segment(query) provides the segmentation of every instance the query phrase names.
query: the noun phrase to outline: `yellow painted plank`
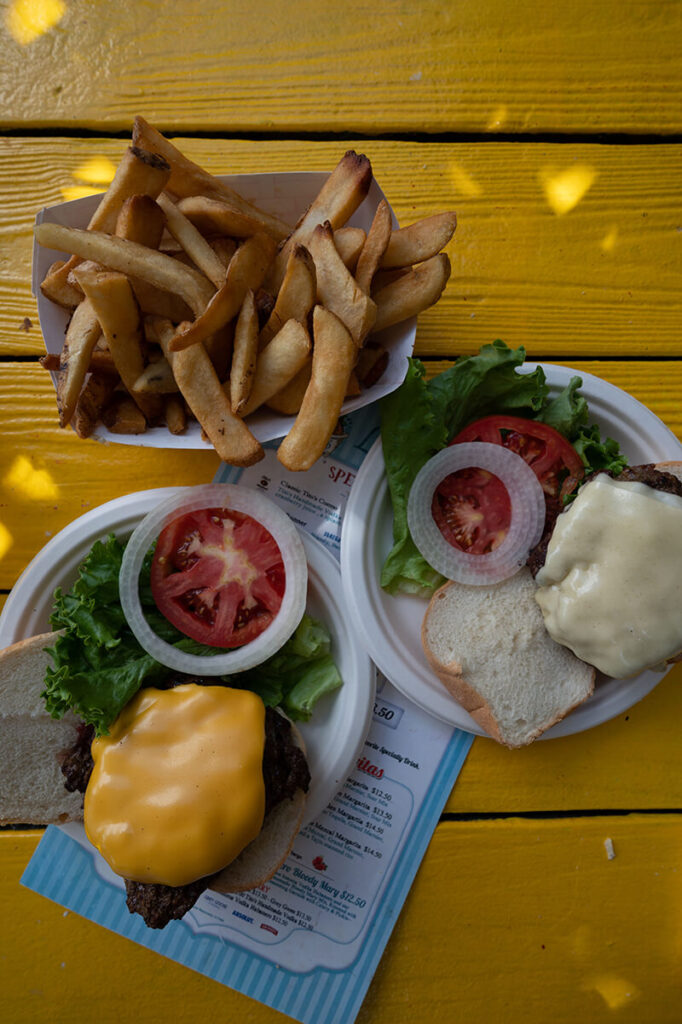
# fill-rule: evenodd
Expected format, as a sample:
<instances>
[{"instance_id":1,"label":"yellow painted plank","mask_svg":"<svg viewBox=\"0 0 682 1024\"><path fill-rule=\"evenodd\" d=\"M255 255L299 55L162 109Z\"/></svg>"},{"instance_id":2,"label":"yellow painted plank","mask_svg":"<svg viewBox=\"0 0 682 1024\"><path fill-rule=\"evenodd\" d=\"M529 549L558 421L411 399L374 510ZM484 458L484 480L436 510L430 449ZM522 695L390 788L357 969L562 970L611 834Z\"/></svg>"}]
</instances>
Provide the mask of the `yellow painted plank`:
<instances>
[{"instance_id":1,"label":"yellow painted plank","mask_svg":"<svg viewBox=\"0 0 682 1024\"><path fill-rule=\"evenodd\" d=\"M330 169L349 145L368 152L377 177L403 224L445 208L458 211L458 229L448 248L454 270L440 303L420 316L416 350L422 355L443 357L476 351L480 345L500 336L510 344L525 344L532 356L682 356L682 294L678 286L682 269L682 222L679 209L679 182L682 171L682 146L551 145L543 143L429 144L360 140L352 142L257 142L186 139L181 144L188 154L216 172ZM0 140L0 194L4 195L0 249L0 354L38 353L43 349L30 287L31 233L36 210L55 203L88 176L87 162L97 155L116 162L126 145L125 141L5 138ZM26 331L26 317L34 326Z\"/></svg>"},{"instance_id":2,"label":"yellow painted plank","mask_svg":"<svg viewBox=\"0 0 682 1024\"><path fill-rule=\"evenodd\" d=\"M50 376L36 364L0 364L0 496L0 523L10 536L9 547L0 560L0 589L10 588L29 560L53 535L78 516L110 499L139 490L176 484L210 483L220 463L213 452L170 450L101 444L93 440L79 440L71 430L60 430L55 413L54 392Z\"/></svg>"},{"instance_id":3,"label":"yellow painted plank","mask_svg":"<svg viewBox=\"0 0 682 1024\"><path fill-rule=\"evenodd\" d=\"M359 1024L410 1024L415 1020L462 1020L472 1024L488 1024L492 1021L569 1024L579 1020L605 1024L623 1016L643 1024L678 1024L682 971L680 940L682 822L679 815L656 814L529 821L448 822L439 824L358 1018ZM133 992L137 1021L240 1020L256 1024L285 1020L282 1016L84 920L20 887L17 881L37 842L34 833L0 834L0 891L5 917L0 946L3 969L3 1011L14 1024L91 1020L94 1010L103 1022L127 1016ZM615 857L609 861L604 843L611 838Z\"/></svg>"},{"instance_id":4,"label":"yellow painted plank","mask_svg":"<svg viewBox=\"0 0 682 1024\"><path fill-rule=\"evenodd\" d=\"M121 128L143 101L152 116L163 125L187 130L400 132L679 131L681 124L682 71L678 60L682 13L677 3L575 0L571 4L548 5L542 0L529 0L510 9L504 0L461 0L455 5L432 0L409 3L402 0L330 0L322 11L316 0L297 0L295 7L256 0L246 5L235 0L204 0L199 17L192 0L181 0L171 5L114 5L104 0L94 0L86 5L71 2L49 5L64 11L56 26L28 40L26 20L6 18L2 31L3 60L0 72L3 123L10 126L74 126ZM4 7L31 9L37 5L15 0Z\"/></svg>"}]
</instances>

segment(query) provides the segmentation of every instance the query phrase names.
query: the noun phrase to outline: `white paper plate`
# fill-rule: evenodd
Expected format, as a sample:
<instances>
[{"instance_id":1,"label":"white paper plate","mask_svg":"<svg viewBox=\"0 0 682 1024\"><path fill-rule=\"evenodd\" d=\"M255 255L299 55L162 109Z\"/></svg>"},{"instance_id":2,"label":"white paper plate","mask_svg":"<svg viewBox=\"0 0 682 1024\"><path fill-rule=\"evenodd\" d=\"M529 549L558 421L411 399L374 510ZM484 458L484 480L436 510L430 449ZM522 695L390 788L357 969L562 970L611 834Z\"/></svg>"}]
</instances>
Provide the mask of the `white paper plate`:
<instances>
[{"instance_id":1,"label":"white paper plate","mask_svg":"<svg viewBox=\"0 0 682 1024\"><path fill-rule=\"evenodd\" d=\"M299 724L305 741L312 780L306 810L306 822L314 820L329 803L354 767L370 725L375 689L375 671L349 623L342 592L339 567L332 555L315 539L302 532L309 570L307 611L326 625L332 637L332 652L345 684L339 690L322 698L309 722ZM95 542L113 533L121 537L129 535L145 514L176 492L176 488L161 488L135 493L109 502L81 516L54 537L36 556L24 571L11 593L0 617L0 649L26 637L48 631L54 590L58 587L68 590L77 577L79 566Z\"/></svg>"},{"instance_id":2,"label":"white paper plate","mask_svg":"<svg viewBox=\"0 0 682 1024\"><path fill-rule=\"evenodd\" d=\"M328 177L327 172L285 172L277 173L217 176L265 211L276 214L293 226L312 202ZM377 384L344 403L341 413L349 413L379 399L397 388L404 378L406 358L412 354L416 333L416 317L382 331L377 337L390 353L387 368ZM54 260L65 258L64 254L41 247L34 240L33 256L32 289L37 301L40 324L48 354L59 354L62 350L69 313L41 295L40 284ZM100 423L92 436L100 440L121 444L167 448L211 449L211 445L202 439L200 425L192 421L183 435L172 435L164 426L154 427L139 435L114 434ZM36 223L51 222L85 229L102 196L89 196L43 209L36 215ZM260 442L284 436L293 424L295 419L260 410L247 420L250 428ZM387 197L373 178L368 194L347 224L369 230L379 202ZM398 222L391 210L394 228L399 227Z\"/></svg>"},{"instance_id":3,"label":"white paper plate","mask_svg":"<svg viewBox=\"0 0 682 1024\"><path fill-rule=\"evenodd\" d=\"M375 664L398 689L429 713L468 732L483 736L487 734L451 696L428 666L423 653L420 635L427 599L409 596L390 596L379 585L381 567L392 546L392 512L380 439L368 453L351 491L343 522L341 553L342 578L347 602L355 626ZM631 465L682 458L682 445L671 431L653 413L630 395L590 374L557 366L543 365L552 393L562 389L576 373L583 379L581 393L588 401L590 421L599 423L602 436L616 439ZM593 696L540 738L552 738L583 731L621 714L653 689L662 678L662 673L647 671L629 680L599 679ZM537 364L525 364L523 372L531 372Z\"/></svg>"}]
</instances>

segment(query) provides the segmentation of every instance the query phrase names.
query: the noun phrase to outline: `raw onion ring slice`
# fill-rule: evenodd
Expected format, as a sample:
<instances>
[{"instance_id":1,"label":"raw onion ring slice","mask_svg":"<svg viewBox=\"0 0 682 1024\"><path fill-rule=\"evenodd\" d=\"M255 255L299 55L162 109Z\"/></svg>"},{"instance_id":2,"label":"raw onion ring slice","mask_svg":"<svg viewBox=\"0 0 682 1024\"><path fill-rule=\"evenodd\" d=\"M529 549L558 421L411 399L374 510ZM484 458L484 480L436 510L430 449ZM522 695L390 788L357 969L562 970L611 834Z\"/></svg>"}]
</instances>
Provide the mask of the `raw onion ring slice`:
<instances>
[{"instance_id":1,"label":"raw onion ring slice","mask_svg":"<svg viewBox=\"0 0 682 1024\"><path fill-rule=\"evenodd\" d=\"M295 631L305 611L307 596L307 562L303 543L296 527L286 513L260 492L229 484L213 484L196 487L187 487L149 512L133 532L125 549L119 576L120 600L128 625L145 651L162 664L176 671L194 675L213 676L233 674L256 666L277 652ZM153 631L144 616L139 596L139 576L146 553L167 523L185 513L200 509L217 507L231 509L249 515L260 522L273 536L281 551L286 575L286 586L279 611L268 627L255 639L241 647L215 655L196 655L181 651L161 638Z\"/></svg>"},{"instance_id":2,"label":"raw onion ring slice","mask_svg":"<svg viewBox=\"0 0 682 1024\"><path fill-rule=\"evenodd\" d=\"M542 488L534 472L518 454L499 445L483 442L458 443L440 451L424 465L415 478L409 495L407 513L409 530L420 553L433 568L447 578L460 583L482 585L499 582L514 575L525 563L529 553L542 536L545 518L545 502ZM511 504L511 522L507 535L499 546L489 553L471 554L453 547L443 536L432 515L432 504L434 493L442 480L450 474L469 467L477 467L488 471L498 477L507 489Z\"/></svg>"}]
</instances>

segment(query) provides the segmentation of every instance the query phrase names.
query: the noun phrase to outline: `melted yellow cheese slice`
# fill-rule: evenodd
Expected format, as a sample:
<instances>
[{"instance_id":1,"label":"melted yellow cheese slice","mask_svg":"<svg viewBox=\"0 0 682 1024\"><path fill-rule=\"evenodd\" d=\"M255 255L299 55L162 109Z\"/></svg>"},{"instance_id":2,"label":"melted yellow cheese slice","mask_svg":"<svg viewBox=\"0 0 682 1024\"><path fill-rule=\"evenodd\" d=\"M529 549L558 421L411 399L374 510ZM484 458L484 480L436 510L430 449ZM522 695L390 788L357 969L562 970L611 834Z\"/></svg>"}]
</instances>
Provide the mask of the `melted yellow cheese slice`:
<instances>
[{"instance_id":1,"label":"melted yellow cheese slice","mask_svg":"<svg viewBox=\"0 0 682 1024\"><path fill-rule=\"evenodd\" d=\"M231 862L260 832L264 816L265 792L262 770L265 710L262 700L251 692L223 687L185 684L169 690L144 689L127 705L106 736L92 741L94 767L84 800L85 832L115 873L133 880L178 886L216 872Z\"/></svg>"}]
</instances>

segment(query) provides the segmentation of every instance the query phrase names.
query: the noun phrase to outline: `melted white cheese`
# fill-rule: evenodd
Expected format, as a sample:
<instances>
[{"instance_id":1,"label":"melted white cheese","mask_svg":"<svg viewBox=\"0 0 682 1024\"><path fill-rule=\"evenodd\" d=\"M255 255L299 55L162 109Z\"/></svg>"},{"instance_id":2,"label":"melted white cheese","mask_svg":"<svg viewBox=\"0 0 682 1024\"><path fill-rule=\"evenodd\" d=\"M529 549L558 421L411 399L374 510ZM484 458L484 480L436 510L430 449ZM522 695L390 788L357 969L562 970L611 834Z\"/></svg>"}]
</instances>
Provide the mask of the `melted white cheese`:
<instances>
[{"instance_id":1,"label":"melted white cheese","mask_svg":"<svg viewBox=\"0 0 682 1024\"><path fill-rule=\"evenodd\" d=\"M551 637L609 676L624 678L661 663L682 650L682 498L656 490L638 482L615 481L602 474L583 487L570 508L559 516L548 548L545 564L538 574L536 598Z\"/></svg>"}]
</instances>

